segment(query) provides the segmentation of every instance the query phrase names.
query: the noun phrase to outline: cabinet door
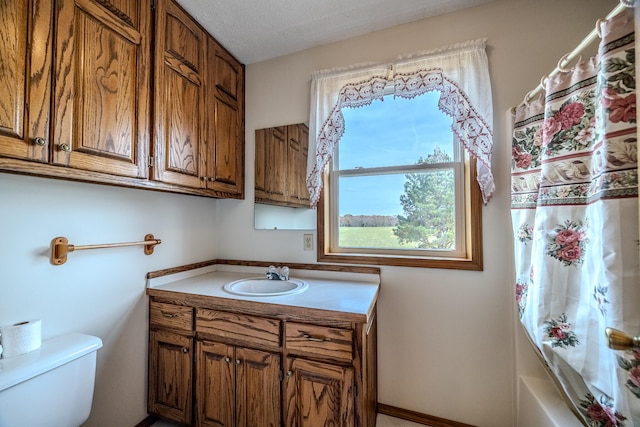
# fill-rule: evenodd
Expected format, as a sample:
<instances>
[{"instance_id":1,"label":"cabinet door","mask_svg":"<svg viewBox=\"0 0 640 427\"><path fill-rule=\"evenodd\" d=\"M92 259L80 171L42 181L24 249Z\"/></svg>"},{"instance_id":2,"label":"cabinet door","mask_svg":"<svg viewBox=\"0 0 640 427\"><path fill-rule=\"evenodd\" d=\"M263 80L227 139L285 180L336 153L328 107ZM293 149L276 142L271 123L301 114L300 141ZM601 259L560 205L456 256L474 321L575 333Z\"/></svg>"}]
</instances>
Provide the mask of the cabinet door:
<instances>
[{"instance_id":1,"label":"cabinet door","mask_svg":"<svg viewBox=\"0 0 640 427\"><path fill-rule=\"evenodd\" d=\"M289 365L287 373L285 411L286 423L287 427L317 427L332 426L351 427L355 425L354 418L353 369L329 364L294 358L289 360Z\"/></svg>"},{"instance_id":2,"label":"cabinet door","mask_svg":"<svg viewBox=\"0 0 640 427\"><path fill-rule=\"evenodd\" d=\"M235 356L233 347L224 344L207 341L197 341L197 356L196 369L197 373L196 386L196 417L198 426L235 427Z\"/></svg>"},{"instance_id":3,"label":"cabinet door","mask_svg":"<svg viewBox=\"0 0 640 427\"><path fill-rule=\"evenodd\" d=\"M149 381L148 412L180 423L191 424L192 414L192 338L185 336L160 330L150 332L149 361Z\"/></svg>"},{"instance_id":4,"label":"cabinet door","mask_svg":"<svg viewBox=\"0 0 640 427\"><path fill-rule=\"evenodd\" d=\"M53 105L54 123L52 162L74 168L125 176L146 178L148 174L147 160L149 140L150 40L151 10L149 0L136 1L120 0L61 0L56 3L56 32L54 73L56 82Z\"/></svg>"},{"instance_id":5,"label":"cabinet door","mask_svg":"<svg viewBox=\"0 0 640 427\"><path fill-rule=\"evenodd\" d=\"M0 73L2 77L0 87L0 156L48 162L49 127L51 88L52 58L51 39L53 9L52 0L14 0L0 2Z\"/></svg>"},{"instance_id":6,"label":"cabinet door","mask_svg":"<svg viewBox=\"0 0 640 427\"><path fill-rule=\"evenodd\" d=\"M287 171L287 164L288 142L286 136L286 127L276 127L274 128L269 128L269 132L266 150L266 177L267 191L271 201L287 202L287 189L286 185Z\"/></svg>"},{"instance_id":7,"label":"cabinet door","mask_svg":"<svg viewBox=\"0 0 640 427\"><path fill-rule=\"evenodd\" d=\"M255 201L263 201L268 198L267 184L266 179L266 150L267 148L269 129L259 129L255 131Z\"/></svg>"},{"instance_id":8,"label":"cabinet door","mask_svg":"<svg viewBox=\"0 0 640 427\"><path fill-rule=\"evenodd\" d=\"M274 353L244 348L236 348L236 377L237 381L236 394L237 427L252 427L256 426L273 427L279 427L281 423L281 407L280 356Z\"/></svg>"},{"instance_id":9,"label":"cabinet door","mask_svg":"<svg viewBox=\"0 0 640 427\"><path fill-rule=\"evenodd\" d=\"M308 152L308 126L302 124L289 125L287 128L289 146L287 166L287 183L289 194L288 201L292 204L305 207L309 207L310 197L306 185L306 175Z\"/></svg>"},{"instance_id":10,"label":"cabinet door","mask_svg":"<svg viewBox=\"0 0 640 427\"><path fill-rule=\"evenodd\" d=\"M302 149L300 141L298 125L288 125L287 130L288 150L286 168L287 172L286 175L288 202L295 204L300 204L300 187L301 172L299 169L299 165L302 155Z\"/></svg>"},{"instance_id":11,"label":"cabinet door","mask_svg":"<svg viewBox=\"0 0 640 427\"><path fill-rule=\"evenodd\" d=\"M298 184L300 185L299 194L299 200L302 206L306 207L310 207L310 195L307 188L306 183L309 137L309 128L304 124L299 124L299 136L300 140L301 154L298 160L298 163L296 167L299 174Z\"/></svg>"},{"instance_id":12,"label":"cabinet door","mask_svg":"<svg viewBox=\"0 0 640 427\"><path fill-rule=\"evenodd\" d=\"M210 37L207 41L207 59L206 92L207 106L214 109L207 117L207 148L206 152L207 174L207 188L217 191L243 196L244 186L244 136L243 109L244 97L244 73L242 65L238 62Z\"/></svg>"},{"instance_id":13,"label":"cabinet door","mask_svg":"<svg viewBox=\"0 0 640 427\"><path fill-rule=\"evenodd\" d=\"M190 16L171 0L158 0L156 12L155 51L155 86L154 165L154 179L165 182L193 188L206 187L203 170L204 166L200 153L203 144L204 126L204 57L206 38L205 33Z\"/></svg>"}]
</instances>

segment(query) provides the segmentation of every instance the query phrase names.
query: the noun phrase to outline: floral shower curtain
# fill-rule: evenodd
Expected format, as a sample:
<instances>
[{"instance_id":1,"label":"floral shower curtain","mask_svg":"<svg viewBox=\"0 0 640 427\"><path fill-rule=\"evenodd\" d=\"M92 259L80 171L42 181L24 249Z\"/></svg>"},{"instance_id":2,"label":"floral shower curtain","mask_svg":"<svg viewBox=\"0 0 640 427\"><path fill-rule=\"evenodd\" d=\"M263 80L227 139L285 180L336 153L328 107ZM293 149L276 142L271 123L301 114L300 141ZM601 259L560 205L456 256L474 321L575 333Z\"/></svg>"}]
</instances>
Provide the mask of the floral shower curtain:
<instances>
[{"instance_id":1,"label":"floral shower curtain","mask_svg":"<svg viewBox=\"0 0 640 427\"><path fill-rule=\"evenodd\" d=\"M640 336L640 301L637 148L634 33L633 11L628 9L600 25L601 38L598 56L560 73L546 82L544 99L527 102L516 109L512 147L512 211L516 272L516 302L522 325L583 423L588 426L640 426L640 351L615 351L608 348L605 327L611 327Z\"/></svg>"}]
</instances>

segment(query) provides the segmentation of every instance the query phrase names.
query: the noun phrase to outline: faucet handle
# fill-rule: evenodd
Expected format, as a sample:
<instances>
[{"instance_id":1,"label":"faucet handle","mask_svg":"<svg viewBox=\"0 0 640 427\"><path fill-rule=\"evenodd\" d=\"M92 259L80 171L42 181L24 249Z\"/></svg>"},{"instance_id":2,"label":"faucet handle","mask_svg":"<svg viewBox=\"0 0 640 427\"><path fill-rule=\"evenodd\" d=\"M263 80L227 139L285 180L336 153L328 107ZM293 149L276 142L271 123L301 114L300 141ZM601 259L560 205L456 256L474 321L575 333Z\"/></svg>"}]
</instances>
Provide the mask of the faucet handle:
<instances>
[{"instance_id":1,"label":"faucet handle","mask_svg":"<svg viewBox=\"0 0 640 427\"><path fill-rule=\"evenodd\" d=\"M267 270L266 275L269 280L279 279L279 275L278 271L274 265L270 265Z\"/></svg>"},{"instance_id":2,"label":"faucet handle","mask_svg":"<svg viewBox=\"0 0 640 427\"><path fill-rule=\"evenodd\" d=\"M287 266L283 266L280 268L280 272L281 280L289 280L289 269Z\"/></svg>"}]
</instances>

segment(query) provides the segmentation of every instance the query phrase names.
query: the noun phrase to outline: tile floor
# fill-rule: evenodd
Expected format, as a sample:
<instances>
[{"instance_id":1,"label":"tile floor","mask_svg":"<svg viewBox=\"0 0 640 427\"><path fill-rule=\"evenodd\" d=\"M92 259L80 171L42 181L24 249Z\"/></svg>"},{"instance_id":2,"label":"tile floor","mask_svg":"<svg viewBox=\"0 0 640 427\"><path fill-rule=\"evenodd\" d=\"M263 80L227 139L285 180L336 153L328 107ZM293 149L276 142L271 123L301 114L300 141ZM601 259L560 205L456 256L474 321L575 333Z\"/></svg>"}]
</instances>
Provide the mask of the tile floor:
<instances>
[{"instance_id":1,"label":"tile floor","mask_svg":"<svg viewBox=\"0 0 640 427\"><path fill-rule=\"evenodd\" d=\"M378 414L377 419L377 423L376 427L425 427L424 425L391 417L386 415ZM153 424L153 427L178 427L177 425L166 421L161 420Z\"/></svg>"}]
</instances>

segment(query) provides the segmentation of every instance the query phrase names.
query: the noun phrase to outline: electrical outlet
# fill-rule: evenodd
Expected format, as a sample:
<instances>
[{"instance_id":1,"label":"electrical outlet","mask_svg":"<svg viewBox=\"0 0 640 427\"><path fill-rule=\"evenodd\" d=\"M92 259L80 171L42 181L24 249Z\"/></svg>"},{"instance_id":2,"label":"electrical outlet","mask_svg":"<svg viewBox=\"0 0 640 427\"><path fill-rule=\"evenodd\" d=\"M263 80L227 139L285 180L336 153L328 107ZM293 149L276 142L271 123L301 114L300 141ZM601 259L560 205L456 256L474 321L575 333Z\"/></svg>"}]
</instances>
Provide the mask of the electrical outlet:
<instances>
[{"instance_id":1,"label":"electrical outlet","mask_svg":"<svg viewBox=\"0 0 640 427\"><path fill-rule=\"evenodd\" d=\"M313 234L304 234L303 239L304 237L303 243L304 241L304 250L307 251L312 251L313 249Z\"/></svg>"}]
</instances>

